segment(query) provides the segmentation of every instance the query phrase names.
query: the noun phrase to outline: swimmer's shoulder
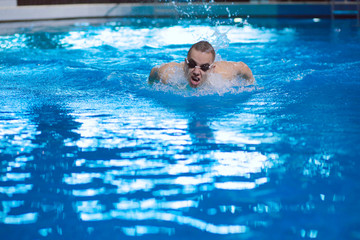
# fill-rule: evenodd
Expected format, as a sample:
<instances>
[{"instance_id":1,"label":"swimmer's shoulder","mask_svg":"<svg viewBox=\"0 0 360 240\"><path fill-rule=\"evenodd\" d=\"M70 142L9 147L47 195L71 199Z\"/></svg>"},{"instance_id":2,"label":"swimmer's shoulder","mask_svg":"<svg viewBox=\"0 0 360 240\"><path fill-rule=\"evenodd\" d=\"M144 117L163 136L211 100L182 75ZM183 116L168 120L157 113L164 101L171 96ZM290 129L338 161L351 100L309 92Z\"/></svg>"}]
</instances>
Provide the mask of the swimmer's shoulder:
<instances>
[{"instance_id":1,"label":"swimmer's shoulder","mask_svg":"<svg viewBox=\"0 0 360 240\"><path fill-rule=\"evenodd\" d=\"M218 70L226 69L227 70L236 68L244 65L246 63L241 62L227 61L218 61L214 63L215 69L218 68Z\"/></svg>"},{"instance_id":2,"label":"swimmer's shoulder","mask_svg":"<svg viewBox=\"0 0 360 240\"><path fill-rule=\"evenodd\" d=\"M164 64L160 66L159 71L159 76L161 80L163 83L167 83L168 80L177 72L183 67L183 63L171 62Z\"/></svg>"},{"instance_id":3,"label":"swimmer's shoulder","mask_svg":"<svg viewBox=\"0 0 360 240\"><path fill-rule=\"evenodd\" d=\"M168 83L167 82L174 74L177 71L183 67L183 63L171 62L167 63L165 63L157 67L154 67L151 71L149 78L149 83L151 83L155 81L160 81L164 83Z\"/></svg>"},{"instance_id":4,"label":"swimmer's shoulder","mask_svg":"<svg viewBox=\"0 0 360 240\"><path fill-rule=\"evenodd\" d=\"M214 63L214 68L213 72L216 73L220 74L224 79L233 79L238 76L245 79L246 80L248 84L254 84L255 80L252 73L250 69L244 62L222 61L218 61Z\"/></svg>"},{"instance_id":5,"label":"swimmer's shoulder","mask_svg":"<svg viewBox=\"0 0 360 240\"><path fill-rule=\"evenodd\" d=\"M229 79L229 80L233 79L236 75L235 66L236 62L222 61L216 61L218 62L214 62L213 73L218 74L219 74L225 79Z\"/></svg>"}]
</instances>

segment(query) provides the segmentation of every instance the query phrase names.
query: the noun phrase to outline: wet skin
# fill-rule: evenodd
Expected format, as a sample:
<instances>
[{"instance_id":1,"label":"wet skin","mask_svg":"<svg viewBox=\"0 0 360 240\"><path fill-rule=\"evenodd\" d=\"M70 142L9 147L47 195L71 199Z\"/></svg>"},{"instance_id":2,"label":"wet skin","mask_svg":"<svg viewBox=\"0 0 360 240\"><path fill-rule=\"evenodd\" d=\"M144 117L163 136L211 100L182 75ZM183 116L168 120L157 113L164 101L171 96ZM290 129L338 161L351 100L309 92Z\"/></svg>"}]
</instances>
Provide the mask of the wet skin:
<instances>
[{"instance_id":1,"label":"wet skin","mask_svg":"<svg viewBox=\"0 0 360 240\"><path fill-rule=\"evenodd\" d=\"M196 64L195 67L190 68L185 60L180 63L172 62L163 64L159 67L154 67L151 71L148 82L151 84L160 81L165 84L176 74L178 69L182 69L185 77L192 88L196 88L203 84L208 79L209 75L214 74L220 75L222 79L227 80L231 80L237 77L239 77L245 80L247 84L254 84L255 80L252 73L250 69L246 64L242 62L220 61L214 62L214 56L210 53L202 52L195 49L192 49L187 58L189 62L192 61ZM209 70L205 71L200 68L204 64L212 65Z\"/></svg>"},{"instance_id":2,"label":"wet skin","mask_svg":"<svg viewBox=\"0 0 360 240\"><path fill-rule=\"evenodd\" d=\"M211 71L211 67L209 70L205 71L199 67L206 64L210 65L213 63L214 59L213 55L210 53L202 52L195 50L197 49L192 49L188 57L188 60L191 61L191 60L195 62L197 67L192 68L191 69L185 61L184 66L184 70L185 74L190 86L194 88L198 87L199 86L204 82L206 81L208 75Z\"/></svg>"}]
</instances>

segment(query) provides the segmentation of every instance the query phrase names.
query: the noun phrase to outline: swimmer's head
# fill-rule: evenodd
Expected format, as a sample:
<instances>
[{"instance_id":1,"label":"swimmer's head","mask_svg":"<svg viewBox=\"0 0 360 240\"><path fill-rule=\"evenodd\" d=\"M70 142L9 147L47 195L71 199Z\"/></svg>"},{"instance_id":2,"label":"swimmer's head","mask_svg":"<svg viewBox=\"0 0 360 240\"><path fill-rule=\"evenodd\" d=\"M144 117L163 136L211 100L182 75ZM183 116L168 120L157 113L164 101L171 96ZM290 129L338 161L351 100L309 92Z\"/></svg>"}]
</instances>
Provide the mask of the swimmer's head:
<instances>
[{"instance_id":1,"label":"swimmer's head","mask_svg":"<svg viewBox=\"0 0 360 240\"><path fill-rule=\"evenodd\" d=\"M187 56L185 60L184 69L186 76L190 86L194 88L199 86L206 81L207 75L210 72L213 65L212 65L215 59L215 51L211 44L206 41L201 41L194 44L189 50Z\"/></svg>"}]
</instances>

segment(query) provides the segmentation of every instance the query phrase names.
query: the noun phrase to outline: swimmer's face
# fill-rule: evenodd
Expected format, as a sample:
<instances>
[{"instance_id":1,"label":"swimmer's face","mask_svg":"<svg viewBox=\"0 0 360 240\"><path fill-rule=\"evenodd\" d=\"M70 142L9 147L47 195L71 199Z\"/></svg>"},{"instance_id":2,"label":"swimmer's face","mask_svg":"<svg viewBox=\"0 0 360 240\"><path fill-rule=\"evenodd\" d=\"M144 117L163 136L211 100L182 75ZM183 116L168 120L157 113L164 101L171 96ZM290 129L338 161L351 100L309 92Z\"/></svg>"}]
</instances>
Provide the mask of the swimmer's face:
<instances>
[{"instance_id":1,"label":"swimmer's face","mask_svg":"<svg viewBox=\"0 0 360 240\"><path fill-rule=\"evenodd\" d=\"M185 68L184 68L186 76L190 86L194 88L198 87L199 86L204 82L206 81L208 72L211 72L212 65L214 57L213 57L212 53L208 53L199 51L195 49L192 49L189 55L185 61Z\"/></svg>"}]
</instances>

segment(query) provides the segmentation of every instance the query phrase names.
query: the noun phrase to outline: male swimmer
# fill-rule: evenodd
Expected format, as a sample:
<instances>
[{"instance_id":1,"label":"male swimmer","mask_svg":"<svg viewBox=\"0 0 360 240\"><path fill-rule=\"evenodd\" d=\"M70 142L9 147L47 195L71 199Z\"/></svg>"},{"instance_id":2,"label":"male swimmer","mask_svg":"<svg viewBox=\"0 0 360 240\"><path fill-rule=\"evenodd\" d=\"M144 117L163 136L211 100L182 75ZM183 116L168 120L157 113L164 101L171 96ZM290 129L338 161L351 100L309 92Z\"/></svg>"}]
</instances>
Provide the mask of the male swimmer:
<instances>
[{"instance_id":1,"label":"male swimmer","mask_svg":"<svg viewBox=\"0 0 360 240\"><path fill-rule=\"evenodd\" d=\"M164 64L159 67L154 67L151 71L149 78L149 83L160 81L165 84L176 74L178 74L179 70L184 73L184 76L187 80L192 88L195 88L203 84L211 74L219 74L223 80L231 80L237 77L239 77L245 80L247 85L254 84L255 80L249 67L244 62L236 62L220 61L214 62L215 58L215 50L209 42L205 41L201 41L194 44L189 50L184 62L180 63L172 62Z\"/></svg>"}]
</instances>

